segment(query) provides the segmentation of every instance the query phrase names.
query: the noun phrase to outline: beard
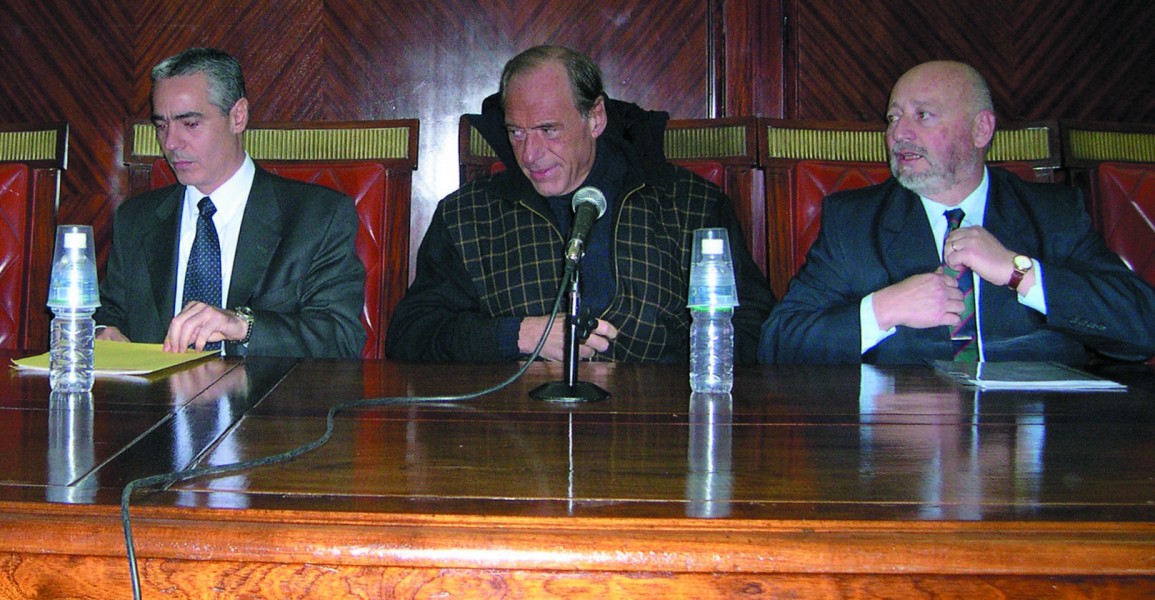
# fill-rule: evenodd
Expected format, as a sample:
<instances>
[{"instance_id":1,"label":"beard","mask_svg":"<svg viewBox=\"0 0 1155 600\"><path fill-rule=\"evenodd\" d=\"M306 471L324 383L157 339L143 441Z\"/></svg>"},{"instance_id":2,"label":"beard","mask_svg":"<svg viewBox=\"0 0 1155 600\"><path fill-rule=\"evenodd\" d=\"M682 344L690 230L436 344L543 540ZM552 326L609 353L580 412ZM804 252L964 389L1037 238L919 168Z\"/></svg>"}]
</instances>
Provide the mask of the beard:
<instances>
[{"instance_id":1,"label":"beard","mask_svg":"<svg viewBox=\"0 0 1155 600\"><path fill-rule=\"evenodd\" d=\"M972 158L962 143L952 143L944 160L929 154L926 148L907 143L898 143L893 146L889 155L890 171L900 185L921 196L931 198L950 190L960 185L959 171L961 166L968 164ZM928 168L921 172L915 172L912 168L899 165L895 155L900 153L913 153L921 155L928 164Z\"/></svg>"}]
</instances>

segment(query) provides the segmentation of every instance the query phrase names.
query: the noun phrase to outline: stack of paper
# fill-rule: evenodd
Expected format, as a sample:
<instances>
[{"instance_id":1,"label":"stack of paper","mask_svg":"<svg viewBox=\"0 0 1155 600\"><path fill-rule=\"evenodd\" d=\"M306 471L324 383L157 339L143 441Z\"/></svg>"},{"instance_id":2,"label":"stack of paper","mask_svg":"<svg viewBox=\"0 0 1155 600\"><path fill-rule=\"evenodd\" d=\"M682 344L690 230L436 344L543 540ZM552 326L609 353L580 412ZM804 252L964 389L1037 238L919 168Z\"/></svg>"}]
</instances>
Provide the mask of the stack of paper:
<instances>
[{"instance_id":1,"label":"stack of paper","mask_svg":"<svg viewBox=\"0 0 1155 600\"><path fill-rule=\"evenodd\" d=\"M94 369L97 376L112 376L143 375L159 371L202 358L220 356L220 351L212 351L173 353L164 351L162 344L131 343L95 340ZM49 369L49 353L13 360L15 368L32 372L40 372L47 373Z\"/></svg>"},{"instance_id":2,"label":"stack of paper","mask_svg":"<svg viewBox=\"0 0 1155 600\"><path fill-rule=\"evenodd\" d=\"M993 362L965 363L940 360L935 362L934 367L941 372L962 383L975 386L982 390L1058 390L1081 391L1120 391L1128 389L1124 385L1063 364L1051 362Z\"/></svg>"}]
</instances>

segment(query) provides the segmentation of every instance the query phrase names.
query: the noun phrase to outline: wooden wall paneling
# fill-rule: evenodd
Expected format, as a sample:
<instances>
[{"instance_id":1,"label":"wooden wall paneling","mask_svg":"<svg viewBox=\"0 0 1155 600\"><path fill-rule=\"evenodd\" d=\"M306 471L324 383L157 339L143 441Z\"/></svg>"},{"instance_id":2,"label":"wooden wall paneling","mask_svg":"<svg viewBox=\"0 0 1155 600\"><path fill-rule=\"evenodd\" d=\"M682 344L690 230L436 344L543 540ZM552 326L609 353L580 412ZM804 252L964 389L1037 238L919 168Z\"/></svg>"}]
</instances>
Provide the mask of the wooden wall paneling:
<instances>
[{"instance_id":1,"label":"wooden wall paneling","mask_svg":"<svg viewBox=\"0 0 1155 600\"><path fill-rule=\"evenodd\" d=\"M782 116L784 95L783 54L785 48L782 25L784 17L782 0L723 0L723 30L721 40L723 63L719 74L724 80L722 88L725 93L718 104L718 116Z\"/></svg>"},{"instance_id":2,"label":"wooden wall paneling","mask_svg":"<svg viewBox=\"0 0 1155 600\"><path fill-rule=\"evenodd\" d=\"M1057 118L1124 122L1155 122L1155 70L1150 66L1155 50L1155 3L1126 0L1070 0L1066 2L1032 0L1018 3L1011 17L1015 22L1008 57L1000 64L1011 70L1009 98L996 98L996 102L1014 102L1015 112L1004 111L1008 118L1041 119Z\"/></svg>"},{"instance_id":3,"label":"wooden wall paneling","mask_svg":"<svg viewBox=\"0 0 1155 600\"><path fill-rule=\"evenodd\" d=\"M131 88L133 35L131 3L121 0L102 2L43 2L16 0L4 2L0 33L0 45L4 50L4 60L0 62L0 119L1 123L66 121L71 124L69 169L61 173L57 222L93 225L98 252L109 235L111 209L123 193L120 160L120 127L126 108L125 98ZM47 346L46 329L39 344Z\"/></svg>"},{"instance_id":4,"label":"wooden wall paneling","mask_svg":"<svg viewBox=\"0 0 1155 600\"><path fill-rule=\"evenodd\" d=\"M211 46L230 53L240 61L244 71L252 121L313 121L331 117L321 95L323 64L321 51L325 43L321 23L321 4L316 0L267 0L240 5L223 0L190 3L174 0L141 3L135 18L135 53L129 114L121 116L121 126L125 117L147 118L150 108L150 91L149 72L160 60L193 46Z\"/></svg>"},{"instance_id":5,"label":"wooden wall paneling","mask_svg":"<svg viewBox=\"0 0 1155 600\"><path fill-rule=\"evenodd\" d=\"M1064 118L1139 121L1155 121L1155 70L1148 65L1155 50L1155 39L1148 34L1155 26L1155 4L1147 2L1074 0L1062 3L1028 0L1010 4L995 2L956 2L872 1L850 4L836 0L786 0L788 50L785 63L787 96L786 117L803 119L866 120L881 118L890 89L897 77L914 65L932 59L957 59L974 65L988 80L999 117L1011 120L1046 120Z\"/></svg>"}]
</instances>

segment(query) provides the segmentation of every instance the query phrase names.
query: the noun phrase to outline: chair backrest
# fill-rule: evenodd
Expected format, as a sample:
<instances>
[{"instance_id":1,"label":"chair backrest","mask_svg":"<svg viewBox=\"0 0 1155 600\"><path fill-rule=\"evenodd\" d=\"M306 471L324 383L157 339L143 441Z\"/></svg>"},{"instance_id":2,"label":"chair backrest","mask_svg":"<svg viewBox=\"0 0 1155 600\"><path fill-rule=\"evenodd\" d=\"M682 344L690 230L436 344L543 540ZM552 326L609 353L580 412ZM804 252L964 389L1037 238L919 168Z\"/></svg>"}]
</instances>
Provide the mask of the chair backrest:
<instances>
[{"instance_id":1,"label":"chair backrest","mask_svg":"<svg viewBox=\"0 0 1155 600\"><path fill-rule=\"evenodd\" d=\"M765 271L765 220L761 198L761 175L757 168L757 120L751 116L714 119L673 119L668 121L664 137L664 150L668 161L686 168L719 186L731 199L748 245L757 264ZM460 181L464 183L502 170L504 166L479 131L470 124L469 115L462 115L459 125L459 151Z\"/></svg>"},{"instance_id":2,"label":"chair backrest","mask_svg":"<svg viewBox=\"0 0 1155 600\"><path fill-rule=\"evenodd\" d=\"M360 222L355 250L366 267L365 300L361 321L368 335L361 357L372 359L384 358L384 339L392 313L407 288L412 174L417 166L418 123L415 119L394 121L250 124L245 133L245 149L263 168L287 178L320 184L344 193L354 199ZM129 123L129 140L126 159L132 173L134 193L174 183L176 178L163 159L151 123L138 121Z\"/></svg>"},{"instance_id":3,"label":"chair backrest","mask_svg":"<svg viewBox=\"0 0 1155 600\"><path fill-rule=\"evenodd\" d=\"M67 167L68 124L61 123L0 124L0 220L5 226L0 228L0 287L0 348L44 351L48 344L48 333L51 314L46 307L47 291L55 238L56 212L59 201L59 173Z\"/></svg>"},{"instance_id":4,"label":"chair backrest","mask_svg":"<svg viewBox=\"0 0 1155 600\"><path fill-rule=\"evenodd\" d=\"M885 123L812 121L761 119L759 125L760 163L765 173L765 207L768 246L765 251L772 288L779 297L785 294L788 283L802 265L809 247L817 237L822 199L831 193L880 183L890 177L885 145ZM1003 123L996 132L987 162L1009 169L1025 179L1049 182L1054 181L1060 164L1058 128L1053 122Z\"/></svg>"},{"instance_id":5,"label":"chair backrest","mask_svg":"<svg viewBox=\"0 0 1155 600\"><path fill-rule=\"evenodd\" d=\"M1105 199L1097 184L1099 167L1103 163L1127 163L1137 165L1155 165L1155 124L1117 123L1063 120L1059 123L1063 148L1063 164L1070 182L1084 190L1090 211L1098 229L1105 234L1104 212L1103 201L1117 201L1116 195Z\"/></svg>"},{"instance_id":6,"label":"chair backrest","mask_svg":"<svg viewBox=\"0 0 1155 600\"><path fill-rule=\"evenodd\" d=\"M1151 284L1155 286L1155 164L1145 164L1106 162L1098 165L1094 182L1101 201L1098 208L1100 217L1099 229L1109 247L1123 258L1129 266Z\"/></svg>"},{"instance_id":7,"label":"chair backrest","mask_svg":"<svg viewBox=\"0 0 1155 600\"><path fill-rule=\"evenodd\" d=\"M1109 247L1123 258L1133 270L1155 286L1155 125L1080 121L1061 121L1060 126L1064 149L1064 160L1071 182L1085 190L1096 227Z\"/></svg>"},{"instance_id":8,"label":"chair backrest","mask_svg":"<svg viewBox=\"0 0 1155 600\"><path fill-rule=\"evenodd\" d=\"M1060 121L1064 163L1070 181L1084 190L1095 225L1109 248L1118 254L1138 274L1155 286L1155 124L1115 123L1084 121ZM1154 357L1147 363L1155 364Z\"/></svg>"}]
</instances>

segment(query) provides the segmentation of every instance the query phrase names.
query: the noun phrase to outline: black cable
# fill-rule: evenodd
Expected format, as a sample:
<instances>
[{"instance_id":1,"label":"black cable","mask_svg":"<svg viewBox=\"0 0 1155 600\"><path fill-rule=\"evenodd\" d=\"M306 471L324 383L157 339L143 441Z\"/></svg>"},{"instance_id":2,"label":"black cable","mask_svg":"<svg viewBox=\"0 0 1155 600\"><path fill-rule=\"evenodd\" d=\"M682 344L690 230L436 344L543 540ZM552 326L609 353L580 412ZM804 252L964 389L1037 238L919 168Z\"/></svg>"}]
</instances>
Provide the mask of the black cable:
<instances>
[{"instance_id":1,"label":"black cable","mask_svg":"<svg viewBox=\"0 0 1155 600\"><path fill-rule=\"evenodd\" d=\"M364 399L344 402L330 408L326 417L326 428L323 434L315 440L282 453L255 459L210 467L188 469L139 478L128 483L123 490L121 502L121 516L134 600L141 600L140 582L135 552L129 508L132 493L139 488L171 484L199 477L229 473L291 461L326 444L332 437L336 413L355 408L422 403L450 403L475 399L503 389L521 377L540 355L575 271L574 266L567 264L559 290L545 328L534 350L517 372L504 381L480 391L451 396L402 397L387 397Z\"/></svg>"}]
</instances>

